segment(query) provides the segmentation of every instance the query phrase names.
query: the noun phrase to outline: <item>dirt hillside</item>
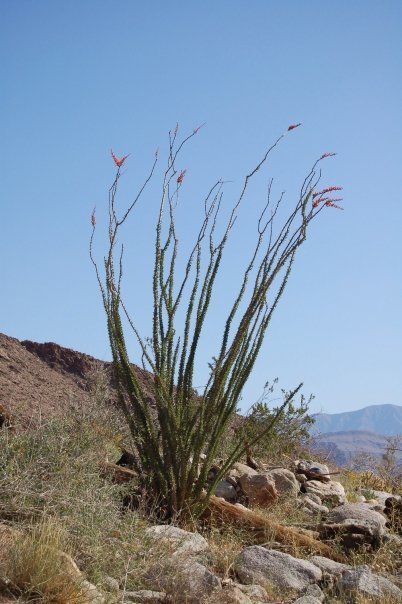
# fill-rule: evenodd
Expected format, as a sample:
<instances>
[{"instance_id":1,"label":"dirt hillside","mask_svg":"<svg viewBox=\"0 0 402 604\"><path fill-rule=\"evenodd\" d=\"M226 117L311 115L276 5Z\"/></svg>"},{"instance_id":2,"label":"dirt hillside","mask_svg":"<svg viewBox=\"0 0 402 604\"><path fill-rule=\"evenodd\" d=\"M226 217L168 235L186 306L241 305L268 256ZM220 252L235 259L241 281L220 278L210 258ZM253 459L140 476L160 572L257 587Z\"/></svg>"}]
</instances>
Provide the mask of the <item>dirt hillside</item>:
<instances>
[{"instance_id":1,"label":"dirt hillside","mask_svg":"<svg viewBox=\"0 0 402 604\"><path fill-rule=\"evenodd\" d=\"M16 428L20 427L24 428L37 423L44 419L65 413L70 405L79 403L84 405L89 402L89 392L88 377L93 370L102 363L91 357L62 347L52 343L40 344L27 341L21 342L16 339L0 333L0 422L12 418L12 423Z\"/></svg>"}]
</instances>

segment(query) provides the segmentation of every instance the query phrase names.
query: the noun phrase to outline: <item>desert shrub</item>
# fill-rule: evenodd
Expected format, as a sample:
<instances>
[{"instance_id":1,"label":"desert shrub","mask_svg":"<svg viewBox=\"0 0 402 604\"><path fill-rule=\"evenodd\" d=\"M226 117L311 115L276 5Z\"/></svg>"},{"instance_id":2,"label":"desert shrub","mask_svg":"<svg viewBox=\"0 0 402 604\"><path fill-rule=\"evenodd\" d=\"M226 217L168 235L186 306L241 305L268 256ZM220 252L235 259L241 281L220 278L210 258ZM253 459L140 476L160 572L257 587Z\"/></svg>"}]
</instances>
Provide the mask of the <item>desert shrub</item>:
<instances>
[{"instance_id":1,"label":"desert shrub","mask_svg":"<svg viewBox=\"0 0 402 604\"><path fill-rule=\"evenodd\" d=\"M256 361L273 314L284 291L298 251L306 240L310 224L325 208L338 206L331 194L342 188L337 186L318 189L321 173L318 163L334 153L324 153L313 165L287 215L282 216L283 192L275 200L271 180L257 220L255 243L248 254L244 271L240 273L237 293L229 304L227 318L223 322L219 345L209 364L209 377L198 397L194 384L199 348L228 241L237 221L239 208L249 195L250 184L262 171L269 156L285 136L301 124L292 124L265 152L262 158L246 176L226 218L221 221L225 183L220 179L209 188L202 202L203 214L188 256L183 263L178 263L179 247L176 214L185 184L187 170L179 168L183 147L198 133L199 127L182 140L178 140L178 125L170 134L155 231L154 264L152 283L153 317L149 337L141 335L122 292L123 268L123 248L118 242L119 234L154 175L159 157L157 152L147 177L126 209L120 210L117 204L117 192L126 156L120 159L111 153L118 170L109 192L107 248L102 265L97 263L94 256L95 210L90 217L93 229L90 241L90 256L95 269L105 311L120 403L132 435L137 466L152 500L161 502L160 509L163 518L172 518L187 512L197 516L203 512L217 484L234 462L242 456L246 449L242 438L234 439L231 450L210 485L205 489L208 472L222 445L225 433L236 411L241 394ZM153 376L152 392L153 406L149 405L150 393L130 363L126 342L126 329L130 330L141 352L143 365ZM288 394L277 413L278 417L301 388L301 384ZM272 421L249 445L254 444L273 427Z\"/></svg>"},{"instance_id":2,"label":"desert shrub","mask_svg":"<svg viewBox=\"0 0 402 604\"><path fill-rule=\"evenodd\" d=\"M377 465L375 469L380 478L382 479L389 491L397 493L401 491L402 487L402 462L401 458L402 444L402 435L396 435L387 437L387 444L381 460Z\"/></svg>"},{"instance_id":3,"label":"desert shrub","mask_svg":"<svg viewBox=\"0 0 402 604\"><path fill-rule=\"evenodd\" d=\"M298 402L293 400L285 407L281 409L282 405L274 407L269 400L274 391L275 381L273 385L266 384L262 396L253 406L239 429L242 433L245 442L251 442L273 422L272 430L256 442L252 452L255 457L261 460L273 462L282 462L297 454L300 450L308 447L310 439L310 429L315 419L308 413L312 395L307 400L302 394ZM282 400L286 399L287 393L282 389Z\"/></svg>"},{"instance_id":4,"label":"desert shrub","mask_svg":"<svg viewBox=\"0 0 402 604\"><path fill-rule=\"evenodd\" d=\"M365 452L357 453L352 459L350 464L352 472L354 471L358 477L359 488L369 488L373 490L380 490L398 494L402 487L402 464L400 454L402 447L402 439L401 435L387 437L385 449L381 457Z\"/></svg>"}]
</instances>

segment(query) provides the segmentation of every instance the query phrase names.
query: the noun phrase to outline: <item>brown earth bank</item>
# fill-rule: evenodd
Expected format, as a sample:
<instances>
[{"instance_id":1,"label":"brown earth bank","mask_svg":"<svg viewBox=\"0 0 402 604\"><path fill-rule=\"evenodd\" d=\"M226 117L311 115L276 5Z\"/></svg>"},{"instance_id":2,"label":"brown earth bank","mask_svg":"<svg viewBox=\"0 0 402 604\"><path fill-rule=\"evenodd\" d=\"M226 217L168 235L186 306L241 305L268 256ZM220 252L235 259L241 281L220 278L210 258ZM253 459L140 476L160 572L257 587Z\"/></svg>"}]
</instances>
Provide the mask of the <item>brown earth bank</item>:
<instances>
[{"instance_id":1,"label":"brown earth bank","mask_svg":"<svg viewBox=\"0 0 402 604\"><path fill-rule=\"evenodd\" d=\"M62 415L73 406L90 404L90 389L96 374L102 372L108 376L108 384L111 403L115 400L116 394L113 384L112 365L83 353L62 347L55 343L41 343L19 340L0 333L0 425L5 423L17 429L37 425L44 419ZM134 367L143 380L150 381L150 376L144 370Z\"/></svg>"}]
</instances>

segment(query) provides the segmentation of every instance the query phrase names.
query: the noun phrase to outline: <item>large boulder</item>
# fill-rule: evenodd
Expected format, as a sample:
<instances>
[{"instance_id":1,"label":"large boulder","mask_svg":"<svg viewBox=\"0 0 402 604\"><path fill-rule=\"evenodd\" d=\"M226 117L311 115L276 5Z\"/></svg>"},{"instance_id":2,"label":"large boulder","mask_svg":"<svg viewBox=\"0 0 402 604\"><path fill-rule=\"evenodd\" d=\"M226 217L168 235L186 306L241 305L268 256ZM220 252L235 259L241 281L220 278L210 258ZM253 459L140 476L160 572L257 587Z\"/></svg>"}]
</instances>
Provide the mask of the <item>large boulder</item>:
<instances>
[{"instance_id":1,"label":"large boulder","mask_svg":"<svg viewBox=\"0 0 402 604\"><path fill-rule=\"evenodd\" d=\"M364 565L344 571L336 586L340 594L349 596L357 593L371 597L382 598L387 598L387 601L398 602L402 602L402 591L388 579L379 575L373 574L368 566Z\"/></svg>"},{"instance_id":2,"label":"large boulder","mask_svg":"<svg viewBox=\"0 0 402 604\"><path fill-rule=\"evenodd\" d=\"M288 554L274 550L269 550L261 546L251 546L244 549L235 560L234 569L241 582L246 584L270 582L280 589L300 591L304 590L309 584L317 582L322 579L322 571L316 566L308 561L295 558Z\"/></svg>"},{"instance_id":3,"label":"large boulder","mask_svg":"<svg viewBox=\"0 0 402 604\"><path fill-rule=\"evenodd\" d=\"M265 474L256 474L252 475L244 473L239 479L239 483L244 494L248 497L251 504L260 505L262 506L271 504L273 502L277 499L277 492L273 478Z\"/></svg>"},{"instance_id":4,"label":"large boulder","mask_svg":"<svg viewBox=\"0 0 402 604\"><path fill-rule=\"evenodd\" d=\"M272 478L274 482L279 497L296 497L300 489L300 485L295 476L294 473L284 468L278 468L270 470L266 473L268 477Z\"/></svg>"},{"instance_id":5,"label":"large boulder","mask_svg":"<svg viewBox=\"0 0 402 604\"><path fill-rule=\"evenodd\" d=\"M374 538L381 539L386 531L386 518L378 512L370 509L364 504L358 503L348 503L346 504L332 509L327 516L327 522L332 523L336 523L361 525L362 527L370 529Z\"/></svg>"},{"instance_id":6,"label":"large boulder","mask_svg":"<svg viewBox=\"0 0 402 604\"><path fill-rule=\"evenodd\" d=\"M337 506L346 502L346 494L344 488L340 483L335 481L323 482L316 480L309 480L302 485L302 487L304 492L308 494L315 494L320 498L322 502Z\"/></svg>"}]
</instances>

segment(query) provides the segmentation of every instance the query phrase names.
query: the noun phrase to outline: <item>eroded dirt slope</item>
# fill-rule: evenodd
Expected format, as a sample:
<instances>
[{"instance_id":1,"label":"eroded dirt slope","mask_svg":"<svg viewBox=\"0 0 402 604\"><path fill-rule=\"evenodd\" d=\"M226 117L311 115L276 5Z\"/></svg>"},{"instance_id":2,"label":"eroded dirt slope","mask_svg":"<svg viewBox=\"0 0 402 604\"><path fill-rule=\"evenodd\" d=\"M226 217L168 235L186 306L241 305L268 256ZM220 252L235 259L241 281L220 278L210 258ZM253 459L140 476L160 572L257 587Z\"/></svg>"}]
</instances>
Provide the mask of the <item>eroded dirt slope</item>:
<instances>
[{"instance_id":1,"label":"eroded dirt slope","mask_svg":"<svg viewBox=\"0 0 402 604\"><path fill-rule=\"evenodd\" d=\"M117 394L115 389L111 364L82 353L63 347L55 343L41 343L19 340L0 333L0 425L8 416L13 416L12 423L15 427L25 428L44 419L64 414L72 406L89 404L90 400L90 386L96 378L96 374L102 372L108 377L107 396L111 403L116 402ZM152 392L152 375L137 366L131 365L148 393ZM149 402L152 406L152 395L149 394Z\"/></svg>"},{"instance_id":2,"label":"eroded dirt slope","mask_svg":"<svg viewBox=\"0 0 402 604\"><path fill-rule=\"evenodd\" d=\"M13 424L17 427L26 427L32 423L36 424L43 419L62 414L73 404L87 404L89 400L87 373L96 366L97 361L86 356L53 344L38 344L30 342L23 342L0 333L0 404L5 412L14 416Z\"/></svg>"}]
</instances>

